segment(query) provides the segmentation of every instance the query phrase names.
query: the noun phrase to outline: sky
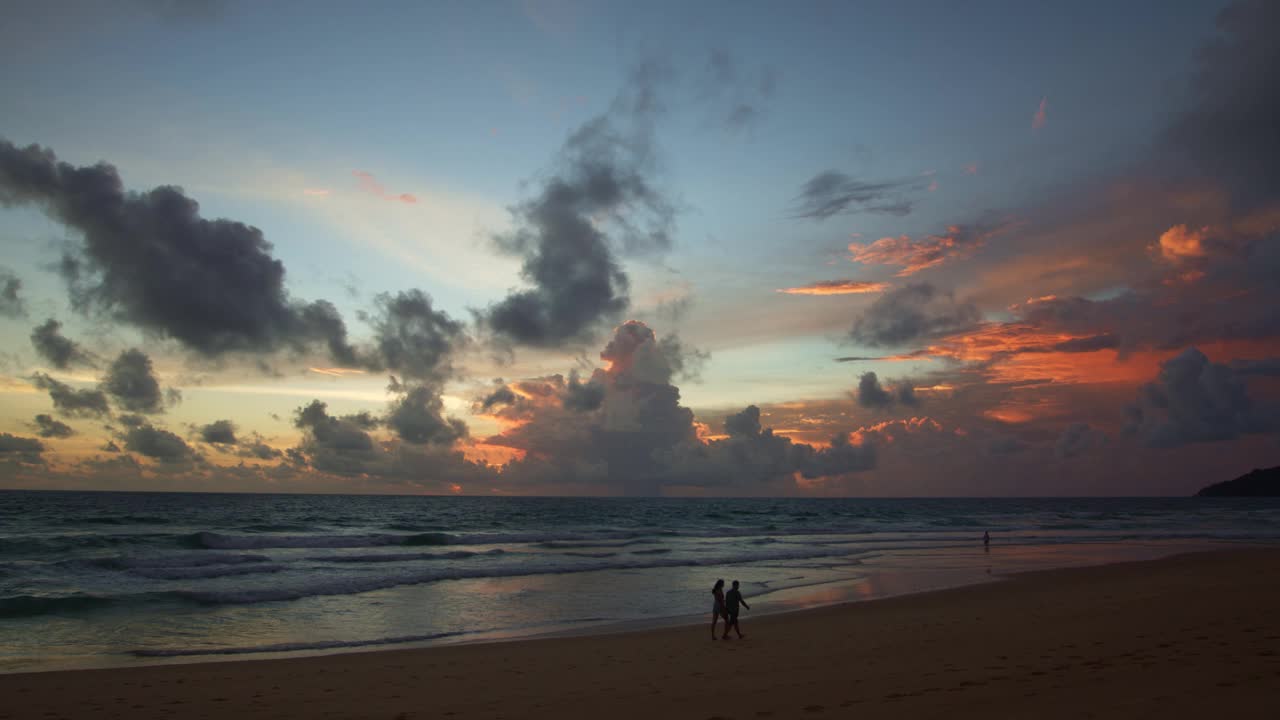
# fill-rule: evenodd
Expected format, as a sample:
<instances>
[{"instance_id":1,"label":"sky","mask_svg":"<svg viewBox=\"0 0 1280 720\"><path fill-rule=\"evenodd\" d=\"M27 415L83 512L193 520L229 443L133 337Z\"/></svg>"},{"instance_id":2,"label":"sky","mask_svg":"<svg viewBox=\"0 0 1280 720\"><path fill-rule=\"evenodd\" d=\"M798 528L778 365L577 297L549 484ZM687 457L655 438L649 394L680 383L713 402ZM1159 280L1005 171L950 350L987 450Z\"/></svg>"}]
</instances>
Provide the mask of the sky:
<instances>
[{"instance_id":1,"label":"sky","mask_svg":"<svg viewBox=\"0 0 1280 720\"><path fill-rule=\"evenodd\" d=\"M7 5L0 40L0 488L421 494L943 496L1181 495L1280 460L1280 38L1280 6L1269 2L1002 2L626 3L620 2L350 3L55 0Z\"/></svg>"}]
</instances>

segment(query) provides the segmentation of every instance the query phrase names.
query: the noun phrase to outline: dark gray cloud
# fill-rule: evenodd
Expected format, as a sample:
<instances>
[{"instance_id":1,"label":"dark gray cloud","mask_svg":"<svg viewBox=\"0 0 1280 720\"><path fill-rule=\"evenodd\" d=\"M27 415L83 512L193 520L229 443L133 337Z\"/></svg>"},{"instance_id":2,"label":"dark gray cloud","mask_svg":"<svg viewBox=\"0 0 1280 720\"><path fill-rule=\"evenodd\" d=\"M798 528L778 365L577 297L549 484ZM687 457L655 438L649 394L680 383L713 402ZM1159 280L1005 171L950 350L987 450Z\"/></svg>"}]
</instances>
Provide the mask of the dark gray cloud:
<instances>
[{"instance_id":1,"label":"dark gray cloud","mask_svg":"<svg viewBox=\"0 0 1280 720\"><path fill-rule=\"evenodd\" d=\"M912 283L886 293L875 301L856 319L851 332L851 338L858 343L871 346L898 346L970 329L981 321L982 315L976 306L968 302L957 301L953 292L940 290L928 283Z\"/></svg>"},{"instance_id":2,"label":"dark gray cloud","mask_svg":"<svg viewBox=\"0 0 1280 720\"><path fill-rule=\"evenodd\" d=\"M540 194L512 209L516 230L496 239L499 249L523 257L521 276L533 287L513 292L483 313L489 327L501 338L524 345L551 346L588 340L606 325L616 323L629 305L629 279L615 258L618 251L664 250L669 246L674 209L647 175L648 145L620 133L608 117L597 117L573 133L562 150L559 170L542 184Z\"/></svg>"},{"instance_id":3,"label":"dark gray cloud","mask_svg":"<svg viewBox=\"0 0 1280 720\"><path fill-rule=\"evenodd\" d=\"M62 324L53 318L49 318L42 324L33 329L30 336L31 341L38 355L47 361L55 368L66 369L78 365L94 366L95 362L94 357L76 343L61 334Z\"/></svg>"},{"instance_id":4,"label":"dark gray cloud","mask_svg":"<svg viewBox=\"0 0 1280 720\"><path fill-rule=\"evenodd\" d=\"M143 426L148 424L147 418L142 415L134 414L121 414L115 419L122 425L129 428L134 428Z\"/></svg>"},{"instance_id":5,"label":"dark gray cloud","mask_svg":"<svg viewBox=\"0 0 1280 720\"><path fill-rule=\"evenodd\" d=\"M1056 352L1075 353L1084 353L1093 352L1105 349L1117 349L1120 345L1120 338L1112 334L1102 334L1062 341L1053 345L1048 349Z\"/></svg>"},{"instance_id":6,"label":"dark gray cloud","mask_svg":"<svg viewBox=\"0 0 1280 720\"><path fill-rule=\"evenodd\" d=\"M701 381L701 372L711 357L710 353L689 345L681 340L674 332L662 337L658 342L658 348L665 358L667 365L672 369L672 379L697 382Z\"/></svg>"},{"instance_id":7,"label":"dark gray cloud","mask_svg":"<svg viewBox=\"0 0 1280 720\"><path fill-rule=\"evenodd\" d=\"M198 433L200 440L206 443L225 445L237 445L236 425L231 420L218 420L200 427Z\"/></svg>"},{"instance_id":8,"label":"dark gray cloud","mask_svg":"<svg viewBox=\"0 0 1280 720\"><path fill-rule=\"evenodd\" d=\"M37 439L18 436L8 433L0 433L0 458L14 458L21 462L36 463L40 461L40 456L46 447Z\"/></svg>"},{"instance_id":9,"label":"dark gray cloud","mask_svg":"<svg viewBox=\"0 0 1280 720\"><path fill-rule=\"evenodd\" d=\"M873 213L901 216L909 214L914 208L914 203L904 194L924 189L928 185L919 178L877 181L862 181L835 170L827 170L816 175L805 183L795 201L792 217L813 219L821 221L840 214Z\"/></svg>"},{"instance_id":10,"label":"dark gray cloud","mask_svg":"<svg viewBox=\"0 0 1280 720\"><path fill-rule=\"evenodd\" d=\"M576 406L567 390L577 382L572 375L567 386L560 376L507 384L512 395L490 393L494 415L513 422L510 428L484 442L521 449L526 456L507 465L500 479L514 485L546 483L564 486L605 485L624 494L649 495L660 493L664 487L685 486L793 489L796 475L809 479L842 475L868 469L875 465L877 432L866 432L867 442L851 442L848 432L837 434L826 449L798 443L762 427L760 408L751 406L724 419L727 438L706 443L697 438L692 412L680 404L680 390L671 383L677 372L652 329L635 320L618 327L600 355L608 367L595 370L590 381L581 385L601 394L598 404Z\"/></svg>"},{"instance_id":11,"label":"dark gray cloud","mask_svg":"<svg viewBox=\"0 0 1280 720\"><path fill-rule=\"evenodd\" d=\"M885 408L898 404L909 406L916 406L919 400L914 390L914 386L911 382L904 380L896 381L890 389L882 387L875 372L866 372L860 376L858 386L855 394L858 404L863 407L874 408Z\"/></svg>"},{"instance_id":12,"label":"dark gray cloud","mask_svg":"<svg viewBox=\"0 0 1280 720\"><path fill-rule=\"evenodd\" d=\"M468 430L464 422L456 418L444 418L443 403L437 388L425 385L416 385L402 388L401 395L392 402L385 423L402 441L416 445L427 445L452 446L455 442L467 436Z\"/></svg>"},{"instance_id":13,"label":"dark gray cloud","mask_svg":"<svg viewBox=\"0 0 1280 720\"><path fill-rule=\"evenodd\" d=\"M1263 358L1265 359L1235 360L1230 363L1230 368L1238 374L1246 376L1280 377L1280 358Z\"/></svg>"},{"instance_id":14,"label":"dark gray cloud","mask_svg":"<svg viewBox=\"0 0 1280 720\"><path fill-rule=\"evenodd\" d=\"M1242 376L1227 365L1212 363L1200 350L1191 347L1164 363L1155 380L1139 388L1137 402L1126 409L1128 421L1124 431L1152 447L1175 447L1194 443L1230 440L1242 435L1270 430L1276 426L1276 411L1255 407Z\"/></svg>"},{"instance_id":15,"label":"dark gray cloud","mask_svg":"<svg viewBox=\"0 0 1280 720\"><path fill-rule=\"evenodd\" d=\"M34 419L34 423L40 436L47 438L64 438L69 437L74 434L74 430L68 425L54 418L48 414L37 414Z\"/></svg>"},{"instance_id":16,"label":"dark gray cloud","mask_svg":"<svg viewBox=\"0 0 1280 720\"><path fill-rule=\"evenodd\" d=\"M366 429L366 418L335 417L328 414L326 403L316 400L295 411L294 425L304 431L304 440L297 450L311 466L318 470L343 474L359 474L372 462L377 459L377 449L372 438Z\"/></svg>"},{"instance_id":17,"label":"dark gray cloud","mask_svg":"<svg viewBox=\"0 0 1280 720\"><path fill-rule=\"evenodd\" d=\"M130 349L123 352L110 364L100 385L101 389L111 396L122 410L130 412L151 414L164 412L165 396L154 374L150 358L144 353L136 349Z\"/></svg>"},{"instance_id":18,"label":"dark gray cloud","mask_svg":"<svg viewBox=\"0 0 1280 720\"><path fill-rule=\"evenodd\" d=\"M860 376L856 395L858 404L864 407L881 408L889 406L893 403L893 395L882 388L875 372L866 372Z\"/></svg>"},{"instance_id":19,"label":"dark gray cloud","mask_svg":"<svg viewBox=\"0 0 1280 720\"><path fill-rule=\"evenodd\" d=\"M675 485L710 486L747 486L790 482L796 474L809 479L845 475L875 468L877 455L875 445L870 443L857 445L851 443L847 432L834 435L828 447L818 449L806 444L796 443L761 426L759 407L750 406L726 418L724 428L729 437L704 444L696 441L682 443L669 450L660 450L658 455L667 483Z\"/></svg>"},{"instance_id":20,"label":"dark gray cloud","mask_svg":"<svg viewBox=\"0 0 1280 720\"><path fill-rule=\"evenodd\" d=\"M31 379L36 388L48 391L56 410L65 415L73 417L99 417L110 414L107 395L99 389L76 389L43 373L35 373Z\"/></svg>"},{"instance_id":21,"label":"dark gray cloud","mask_svg":"<svg viewBox=\"0 0 1280 720\"><path fill-rule=\"evenodd\" d=\"M395 384L393 389L409 401L410 411L392 412L400 429L414 439L423 438L421 445L406 441L378 442L369 434L370 422L378 422L366 414L336 417L329 415L325 403L317 400L295 411L295 425L305 433L301 444L286 453L289 464L331 474L359 477L380 483L446 489L451 482L492 482L496 475L492 467L467 461L464 456L441 441L438 429L434 434L425 430L428 425L416 411L413 389ZM263 455L270 458L274 451L259 442ZM421 400L429 408L433 396L428 392ZM453 432L465 432L465 427L450 426Z\"/></svg>"},{"instance_id":22,"label":"dark gray cloud","mask_svg":"<svg viewBox=\"0 0 1280 720\"><path fill-rule=\"evenodd\" d=\"M760 409L756 406L752 405L738 412L726 416L723 427L726 434L732 437L753 437L759 435L762 430Z\"/></svg>"},{"instance_id":23,"label":"dark gray cloud","mask_svg":"<svg viewBox=\"0 0 1280 720\"><path fill-rule=\"evenodd\" d=\"M517 397L513 391L504 384L499 387L482 399L479 404L480 411L488 411L500 405L510 405L517 402Z\"/></svg>"},{"instance_id":24,"label":"dark gray cloud","mask_svg":"<svg viewBox=\"0 0 1280 720\"><path fill-rule=\"evenodd\" d=\"M238 443L240 447L238 454L242 457L264 460L270 460L282 457L284 453L277 449L265 443L260 436L256 435L247 441L242 441Z\"/></svg>"},{"instance_id":25,"label":"dark gray cloud","mask_svg":"<svg viewBox=\"0 0 1280 720\"><path fill-rule=\"evenodd\" d=\"M375 298L376 311L363 317L374 329L374 346L370 352L364 353L363 364L375 370L390 370L416 380L444 381L452 373L451 358L456 348L467 339L462 324L451 319L446 313L433 308L431 298L423 292L417 289L393 294L382 293Z\"/></svg>"},{"instance_id":26,"label":"dark gray cloud","mask_svg":"<svg viewBox=\"0 0 1280 720\"><path fill-rule=\"evenodd\" d=\"M1011 455L1019 453L1025 450L1029 447L1027 443L1018 438L1010 436L1001 436L991 439L987 444L987 453L994 455Z\"/></svg>"},{"instance_id":27,"label":"dark gray cloud","mask_svg":"<svg viewBox=\"0 0 1280 720\"><path fill-rule=\"evenodd\" d=\"M1280 178L1275 170L1274 159L1280 156L1280 137L1274 129L1280 126L1280 44L1275 41L1275 29L1280 26L1280 5L1270 0L1241 0L1223 9L1217 17L1218 35L1198 52L1198 66L1186 109L1175 120L1162 138L1161 153L1174 163L1173 171L1214 180L1227 187L1238 205L1245 208L1273 200L1280 191Z\"/></svg>"},{"instance_id":28,"label":"dark gray cloud","mask_svg":"<svg viewBox=\"0 0 1280 720\"><path fill-rule=\"evenodd\" d=\"M1090 450L1104 446L1107 442L1107 437L1105 433L1083 422L1076 422L1067 426L1059 437L1055 445L1055 453L1062 458L1069 458L1078 456Z\"/></svg>"},{"instance_id":29,"label":"dark gray cloud","mask_svg":"<svg viewBox=\"0 0 1280 720\"><path fill-rule=\"evenodd\" d=\"M195 457L194 452L181 437L169 431L146 424L128 429L124 436L125 449L167 463L186 461Z\"/></svg>"},{"instance_id":30,"label":"dark gray cloud","mask_svg":"<svg viewBox=\"0 0 1280 720\"><path fill-rule=\"evenodd\" d=\"M174 186L161 186L145 192L127 192L115 168L107 163L78 167L59 161L51 150L34 145L21 148L0 139L0 205L36 205L54 219L80 232L82 238L64 258L61 270L70 287L74 306L83 312L100 311L143 330L180 341L186 348L211 356L234 351L261 353L285 347L301 350L314 342L326 342L340 362L352 359L345 328L330 303L307 304L290 299L284 284L285 266L272 255L272 247L257 228L227 219L210 220L200 217L198 204Z\"/></svg>"},{"instance_id":31,"label":"dark gray cloud","mask_svg":"<svg viewBox=\"0 0 1280 720\"><path fill-rule=\"evenodd\" d=\"M502 477L512 483L605 484L628 495L656 495L667 473L658 458L658 452L695 439L692 411L680 404L680 390L670 383L677 370L670 364L674 355L643 322L629 321L618 327L600 355L608 367L595 370L587 383L571 375L568 384L559 376L510 384L519 399L495 414L519 423L502 434L485 439L488 443L518 448L526 453L525 459L509 466Z\"/></svg>"},{"instance_id":32,"label":"dark gray cloud","mask_svg":"<svg viewBox=\"0 0 1280 720\"><path fill-rule=\"evenodd\" d=\"M499 251L522 258L521 276L530 287L513 291L480 314L485 325L502 341L529 346L550 347L587 342L609 325L616 324L630 304L629 279L618 259L619 254L652 255L670 249L676 208L655 182L652 123L663 112L662 91L675 74L665 61L653 60L634 66L607 113L592 118L575 130L560 149L548 176L538 182L535 196L511 208L515 230L493 238Z\"/></svg>"},{"instance_id":33,"label":"dark gray cloud","mask_svg":"<svg viewBox=\"0 0 1280 720\"><path fill-rule=\"evenodd\" d=\"M26 317L26 305L21 293L23 285L22 280L8 268L0 265L0 316L12 318Z\"/></svg>"},{"instance_id":34,"label":"dark gray cloud","mask_svg":"<svg viewBox=\"0 0 1280 720\"><path fill-rule=\"evenodd\" d=\"M579 411L592 411L598 409L603 403L606 389L602 383L594 381L582 382L577 371L571 371L562 402L564 409Z\"/></svg>"}]
</instances>

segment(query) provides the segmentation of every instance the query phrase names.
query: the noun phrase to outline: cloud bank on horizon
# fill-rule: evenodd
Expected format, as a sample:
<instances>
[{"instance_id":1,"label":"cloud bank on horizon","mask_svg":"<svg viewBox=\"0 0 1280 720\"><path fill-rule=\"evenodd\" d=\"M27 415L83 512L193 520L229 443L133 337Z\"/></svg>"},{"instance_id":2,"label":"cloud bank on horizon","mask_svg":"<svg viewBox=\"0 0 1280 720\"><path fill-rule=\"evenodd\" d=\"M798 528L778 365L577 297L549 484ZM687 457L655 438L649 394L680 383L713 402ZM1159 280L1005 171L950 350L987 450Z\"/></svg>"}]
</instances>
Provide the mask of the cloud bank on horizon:
<instances>
[{"instance_id":1,"label":"cloud bank on horizon","mask_svg":"<svg viewBox=\"0 0 1280 720\"><path fill-rule=\"evenodd\" d=\"M490 227L466 240L514 270L505 292L467 302L426 281L396 287L398 268L360 281L362 292L325 295L289 225L272 214L269 231L204 210L193 192L168 183L140 190L111 162L69 162L45 144L0 138L0 199L14 252L0 271L0 330L10 342L0 362L8 408L0 418L0 487L557 494L1034 495L1180 493L1280 458L1280 186L1272 166L1280 153L1280 46L1267 30L1280 24L1275 3L1241 0L1222 8L1191 59L1192 72L1150 141L1119 162L1101 152L1090 166L1028 193L1003 155L1066 163L1042 147L1080 116L1065 91L1040 96L1027 146L1002 136L980 163L968 147L913 171L892 131L879 147L847 130L828 139L833 150L801 170L773 174L765 213L723 196L750 192L732 169L698 164L701 152L772 152L805 84L789 85L785 55L757 68L712 43L694 62L665 57L635 62L605 106L542 136L543 160L518 172L506 227ZM438 202L430 189L350 169L370 216L431 211ZM329 202L330 192L301 177L288 202ZM62 238L37 253L29 235L53 227ZM1008 104L1008 127L1026 133L1025 105ZM753 229L733 224L735 213L760 218ZM716 237L721 222L741 236ZM233 203L214 191L220 214Z\"/></svg>"}]
</instances>

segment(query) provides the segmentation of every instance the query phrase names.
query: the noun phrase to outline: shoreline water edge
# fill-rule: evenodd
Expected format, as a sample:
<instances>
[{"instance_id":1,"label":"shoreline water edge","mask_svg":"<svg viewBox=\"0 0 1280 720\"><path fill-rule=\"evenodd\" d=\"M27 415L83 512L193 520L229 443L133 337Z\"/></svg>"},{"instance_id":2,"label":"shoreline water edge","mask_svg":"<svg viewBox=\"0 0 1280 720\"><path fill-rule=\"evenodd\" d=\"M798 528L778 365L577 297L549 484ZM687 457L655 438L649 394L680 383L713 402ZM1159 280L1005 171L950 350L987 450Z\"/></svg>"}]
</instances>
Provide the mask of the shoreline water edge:
<instances>
[{"instance_id":1,"label":"shoreline water edge","mask_svg":"<svg viewBox=\"0 0 1280 720\"><path fill-rule=\"evenodd\" d=\"M188 497L163 494L0 493L0 512L7 528L0 540L0 673L310 655L626 631L702 622L715 578L740 579L753 610L744 620L809 608L980 583L1027 571L1152 559L1198 550L1280 542L1280 503L1158 499L888 500L576 500L274 496L210 496L193 508ZM986 528L994 532L989 550L980 541Z\"/></svg>"},{"instance_id":2,"label":"shoreline water edge","mask_svg":"<svg viewBox=\"0 0 1280 720\"><path fill-rule=\"evenodd\" d=\"M788 717L854 713L863 718L1122 717L1202 718L1211 710L1240 718L1271 718L1280 706L1274 687L1280 676L1279 576L1266 570L1280 562L1280 547L1189 553L1160 559L1019 573L1003 581L751 619L745 640L708 640L704 628L661 628L635 632L289 658L0 675L0 695L10 699L0 715L15 717L127 716L136 720L196 714L212 719L285 717L486 718L500 717L555 718L608 713L610 717Z\"/></svg>"}]
</instances>

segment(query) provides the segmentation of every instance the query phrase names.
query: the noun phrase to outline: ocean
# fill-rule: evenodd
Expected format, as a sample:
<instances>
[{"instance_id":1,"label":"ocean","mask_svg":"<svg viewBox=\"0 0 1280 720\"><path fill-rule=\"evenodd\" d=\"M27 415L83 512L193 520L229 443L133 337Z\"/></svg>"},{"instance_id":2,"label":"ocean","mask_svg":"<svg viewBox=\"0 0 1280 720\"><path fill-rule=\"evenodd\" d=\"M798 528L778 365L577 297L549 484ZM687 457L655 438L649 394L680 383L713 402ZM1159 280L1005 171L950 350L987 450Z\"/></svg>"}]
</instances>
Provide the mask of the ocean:
<instances>
[{"instance_id":1,"label":"ocean","mask_svg":"<svg viewBox=\"0 0 1280 720\"><path fill-rule=\"evenodd\" d=\"M963 499L693 499L350 496L0 491L0 672L271 656L508 639L547 634L606 631L709 620L710 589L716 578L739 579L752 610L744 616L744 627L761 614L987 581L1018 571L1143 559L1227 545L1280 542L1280 500L1217 498Z\"/></svg>"}]
</instances>

